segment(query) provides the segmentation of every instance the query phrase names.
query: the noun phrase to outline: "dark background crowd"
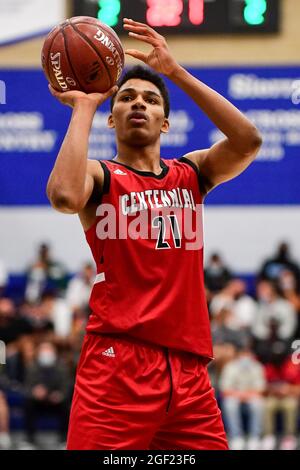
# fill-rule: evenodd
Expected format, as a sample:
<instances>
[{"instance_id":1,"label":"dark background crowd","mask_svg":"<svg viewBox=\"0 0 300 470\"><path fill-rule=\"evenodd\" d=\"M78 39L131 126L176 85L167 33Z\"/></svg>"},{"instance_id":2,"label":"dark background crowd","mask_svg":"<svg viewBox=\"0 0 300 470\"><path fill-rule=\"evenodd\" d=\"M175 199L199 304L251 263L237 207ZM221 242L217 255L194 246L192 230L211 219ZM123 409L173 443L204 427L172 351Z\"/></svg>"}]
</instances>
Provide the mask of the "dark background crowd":
<instances>
[{"instance_id":1,"label":"dark background crowd","mask_svg":"<svg viewBox=\"0 0 300 470\"><path fill-rule=\"evenodd\" d=\"M210 374L222 412L231 449L279 449L292 450L298 448L300 388L300 269L297 260L293 259L288 243L282 242L276 248L273 256L262 263L255 276L237 276L218 253L211 254L205 267L205 282L211 322L215 360L209 364ZM86 263L77 274L71 276L60 262L54 259L49 246L45 243L40 245L36 258L23 276L8 276L4 266L0 261L0 338L1 342L0 363L0 449L32 449L44 447L40 437L50 431L55 437L55 448L64 448L71 400L77 363L88 317L90 313L88 303L95 276L93 264Z\"/></svg>"}]
</instances>

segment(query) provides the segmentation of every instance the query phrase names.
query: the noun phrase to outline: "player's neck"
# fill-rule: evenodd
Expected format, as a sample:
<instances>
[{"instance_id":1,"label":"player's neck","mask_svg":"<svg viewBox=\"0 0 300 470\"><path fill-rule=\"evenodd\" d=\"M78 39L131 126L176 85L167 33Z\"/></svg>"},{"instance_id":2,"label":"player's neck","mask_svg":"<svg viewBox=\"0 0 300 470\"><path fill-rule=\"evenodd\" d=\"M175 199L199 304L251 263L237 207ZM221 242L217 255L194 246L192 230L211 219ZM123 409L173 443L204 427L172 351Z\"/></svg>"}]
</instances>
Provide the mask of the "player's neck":
<instances>
[{"instance_id":1,"label":"player's neck","mask_svg":"<svg viewBox=\"0 0 300 470\"><path fill-rule=\"evenodd\" d=\"M161 173L160 158L160 146L151 146L134 148L121 145L118 148L117 154L114 158L114 160L127 165L137 170L142 171L147 171L159 174Z\"/></svg>"}]
</instances>

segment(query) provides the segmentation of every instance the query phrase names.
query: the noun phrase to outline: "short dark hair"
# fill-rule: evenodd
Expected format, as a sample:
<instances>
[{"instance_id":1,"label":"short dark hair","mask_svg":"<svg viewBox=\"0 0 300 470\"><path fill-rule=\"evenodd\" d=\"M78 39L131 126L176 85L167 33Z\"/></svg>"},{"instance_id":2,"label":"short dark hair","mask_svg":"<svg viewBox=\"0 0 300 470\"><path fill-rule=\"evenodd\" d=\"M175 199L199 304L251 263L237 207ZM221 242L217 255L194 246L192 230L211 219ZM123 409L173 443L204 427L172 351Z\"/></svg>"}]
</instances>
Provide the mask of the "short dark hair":
<instances>
[{"instance_id":1,"label":"short dark hair","mask_svg":"<svg viewBox=\"0 0 300 470\"><path fill-rule=\"evenodd\" d=\"M148 68L138 65L128 70L120 79L117 84L119 88L126 82L131 79L135 78L151 82L159 89L163 99L164 103L164 107L165 117L168 118L170 111L170 105L169 94L167 88L163 79L155 72ZM115 99L117 92L112 97L110 107L111 111L112 111L114 104Z\"/></svg>"}]
</instances>

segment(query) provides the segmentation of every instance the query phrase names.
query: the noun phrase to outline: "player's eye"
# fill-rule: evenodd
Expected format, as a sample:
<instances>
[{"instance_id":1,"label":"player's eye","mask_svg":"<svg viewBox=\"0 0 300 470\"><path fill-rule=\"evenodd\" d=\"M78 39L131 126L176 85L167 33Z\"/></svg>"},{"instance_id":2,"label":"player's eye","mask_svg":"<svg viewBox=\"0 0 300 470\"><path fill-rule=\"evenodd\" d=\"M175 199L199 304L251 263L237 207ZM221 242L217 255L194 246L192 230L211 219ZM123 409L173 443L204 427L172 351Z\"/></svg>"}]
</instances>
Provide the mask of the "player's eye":
<instances>
[{"instance_id":1,"label":"player's eye","mask_svg":"<svg viewBox=\"0 0 300 470\"><path fill-rule=\"evenodd\" d=\"M157 104L157 100L156 100L152 98L149 98L145 100L151 104Z\"/></svg>"},{"instance_id":2,"label":"player's eye","mask_svg":"<svg viewBox=\"0 0 300 470\"><path fill-rule=\"evenodd\" d=\"M132 96L128 95L126 95L122 97L121 100L127 102L127 101L131 101L132 100Z\"/></svg>"}]
</instances>

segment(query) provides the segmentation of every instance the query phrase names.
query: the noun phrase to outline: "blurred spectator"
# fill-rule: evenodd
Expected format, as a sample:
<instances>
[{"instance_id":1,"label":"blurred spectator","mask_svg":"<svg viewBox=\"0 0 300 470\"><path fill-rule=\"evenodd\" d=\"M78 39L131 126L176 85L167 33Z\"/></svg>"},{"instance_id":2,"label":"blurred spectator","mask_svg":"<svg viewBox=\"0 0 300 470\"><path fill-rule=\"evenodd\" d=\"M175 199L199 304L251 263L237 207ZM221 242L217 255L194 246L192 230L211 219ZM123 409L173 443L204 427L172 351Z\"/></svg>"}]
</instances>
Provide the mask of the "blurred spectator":
<instances>
[{"instance_id":1,"label":"blurred spectator","mask_svg":"<svg viewBox=\"0 0 300 470\"><path fill-rule=\"evenodd\" d=\"M14 342L21 336L32 332L32 328L28 319L18 313L16 307L14 303L11 299L7 298L0 298L0 339L7 345Z\"/></svg>"},{"instance_id":2,"label":"blurred spectator","mask_svg":"<svg viewBox=\"0 0 300 470\"><path fill-rule=\"evenodd\" d=\"M297 317L294 307L290 302L283 298L277 288L272 282L266 281L260 281L257 286L257 294L258 306L252 330L255 341L254 345L255 351L263 363L276 361L276 357L284 355L289 351L291 341L295 332L297 324Z\"/></svg>"},{"instance_id":3,"label":"blurred spectator","mask_svg":"<svg viewBox=\"0 0 300 470\"><path fill-rule=\"evenodd\" d=\"M231 310L232 314L231 321L231 327L236 329L245 328L251 328L257 308L256 303L250 296L246 294L246 285L244 281L240 279L233 279L227 283L227 285L217 294L212 298L209 309L213 317L219 314L220 311L225 308Z\"/></svg>"},{"instance_id":4,"label":"blurred spectator","mask_svg":"<svg viewBox=\"0 0 300 470\"><path fill-rule=\"evenodd\" d=\"M6 398L4 392L0 390L0 450L3 449L10 449L12 445L12 443L9 431L9 409Z\"/></svg>"},{"instance_id":5,"label":"blurred spectator","mask_svg":"<svg viewBox=\"0 0 300 470\"><path fill-rule=\"evenodd\" d=\"M22 336L14 343L15 347L7 349L6 362L0 369L0 449L8 449L12 448L12 442L9 430L9 419L10 411L8 405L11 394L23 403L25 396L24 381L26 368L28 367L34 356L34 346L31 338L28 334L27 336Z\"/></svg>"},{"instance_id":6,"label":"blurred spectator","mask_svg":"<svg viewBox=\"0 0 300 470\"><path fill-rule=\"evenodd\" d=\"M47 244L44 243L40 245L37 259L29 268L27 274L27 281L25 293L25 299L32 303L39 301L44 291L49 288L55 289L59 292L63 292L65 290L67 283L66 273L61 263L52 259L50 254L50 250Z\"/></svg>"},{"instance_id":7,"label":"blurred spectator","mask_svg":"<svg viewBox=\"0 0 300 470\"><path fill-rule=\"evenodd\" d=\"M8 274L4 264L0 259L0 298L3 293L7 284L8 280Z\"/></svg>"},{"instance_id":8,"label":"blurred spectator","mask_svg":"<svg viewBox=\"0 0 300 470\"><path fill-rule=\"evenodd\" d=\"M39 308L44 318L48 318L53 325L54 333L57 337L62 338L67 338L70 333L71 329L72 319L72 312L65 299L57 297L53 291L43 293Z\"/></svg>"},{"instance_id":9,"label":"blurred spectator","mask_svg":"<svg viewBox=\"0 0 300 470\"><path fill-rule=\"evenodd\" d=\"M211 254L211 256L204 271L205 279L205 284L208 290L214 293L219 291L224 288L227 283L231 278L231 274L229 270L224 263L221 257L218 253Z\"/></svg>"},{"instance_id":10,"label":"blurred spectator","mask_svg":"<svg viewBox=\"0 0 300 470\"><path fill-rule=\"evenodd\" d=\"M32 336L28 335L26 336L22 336L18 341L17 348L7 354L6 363L4 369L4 378L2 375L2 383L5 384L5 388L10 391L20 392L21 395L24 395L24 385L26 376L26 372L27 368L31 365L35 357L35 345Z\"/></svg>"},{"instance_id":11,"label":"blurred spectator","mask_svg":"<svg viewBox=\"0 0 300 470\"><path fill-rule=\"evenodd\" d=\"M94 283L95 277L95 271L94 266L90 263L86 263L83 267L79 274L72 278L68 285L66 293L66 300L70 309L73 314L79 310L89 312L89 300L91 291Z\"/></svg>"},{"instance_id":12,"label":"blurred spectator","mask_svg":"<svg viewBox=\"0 0 300 470\"><path fill-rule=\"evenodd\" d=\"M295 334L295 337L298 338L300 337L300 291L297 287L297 282L294 273L286 269L281 271L278 281L278 285L283 293L284 298L289 301L294 308L297 314L297 326Z\"/></svg>"},{"instance_id":13,"label":"blurred spectator","mask_svg":"<svg viewBox=\"0 0 300 470\"><path fill-rule=\"evenodd\" d=\"M220 395L219 386L219 382L221 373L225 365L236 357L236 347L231 343L225 343L219 342L221 343L214 343L213 350L214 360L209 363L208 368L211 381L212 385L215 390L217 398L218 399Z\"/></svg>"},{"instance_id":14,"label":"blurred spectator","mask_svg":"<svg viewBox=\"0 0 300 470\"><path fill-rule=\"evenodd\" d=\"M242 406L248 413L249 433L247 447L250 450L255 450L259 448L263 424L263 399L262 395L266 385L263 366L257 361L252 353L248 348L244 348L238 353L237 358L226 364L220 376L220 388L223 398L222 404L224 415L227 425L230 442L230 448L233 450L240 450L244 448L245 444L245 434L243 429L242 416Z\"/></svg>"},{"instance_id":15,"label":"blurred spectator","mask_svg":"<svg viewBox=\"0 0 300 470\"><path fill-rule=\"evenodd\" d=\"M227 308L223 308L213 320L211 324L211 327L213 342L214 345L224 344L228 343L233 345L237 348L243 347L248 342L250 337L248 332L245 330L241 330L237 329L234 323L233 318L233 312Z\"/></svg>"},{"instance_id":16,"label":"blurred spectator","mask_svg":"<svg viewBox=\"0 0 300 470\"><path fill-rule=\"evenodd\" d=\"M31 330L36 342L39 342L43 340L46 340L49 335L53 334L54 330L54 326L53 321L51 317L51 312L47 304L47 294L48 293L44 294L46 298L45 303L43 297L40 303L32 304L25 302L20 306L20 310L22 314L30 324Z\"/></svg>"},{"instance_id":17,"label":"blurred spectator","mask_svg":"<svg viewBox=\"0 0 300 470\"><path fill-rule=\"evenodd\" d=\"M26 430L29 443L28 447L34 448L35 444L35 437L37 421L38 417L48 412L52 415L56 415L59 420L59 427L61 442L65 441L68 421L68 408L67 399L69 398L70 376L67 368L63 362L59 360L55 346L49 342L43 342L38 347L36 360L27 368L25 384L27 391L27 397L25 409L25 416Z\"/></svg>"},{"instance_id":18,"label":"blurred spectator","mask_svg":"<svg viewBox=\"0 0 300 470\"><path fill-rule=\"evenodd\" d=\"M265 436L263 442L263 447L266 451L274 449L276 442L276 421L275 419L278 412L282 413L283 425L283 438L280 447L281 450L294 450L297 446L297 440L296 436L299 413L300 381L300 365L292 363L291 356L276 364L266 364L265 370L267 381L267 396L265 400Z\"/></svg>"},{"instance_id":19,"label":"blurred spectator","mask_svg":"<svg viewBox=\"0 0 300 470\"><path fill-rule=\"evenodd\" d=\"M274 256L266 260L263 264L260 270L259 274L259 278L267 280L276 281L279 279L282 270L287 270L291 271L294 275L297 282L297 287L300 287L300 270L299 266L296 261L291 258L289 244L286 242L282 242L278 247L276 252Z\"/></svg>"}]
</instances>

